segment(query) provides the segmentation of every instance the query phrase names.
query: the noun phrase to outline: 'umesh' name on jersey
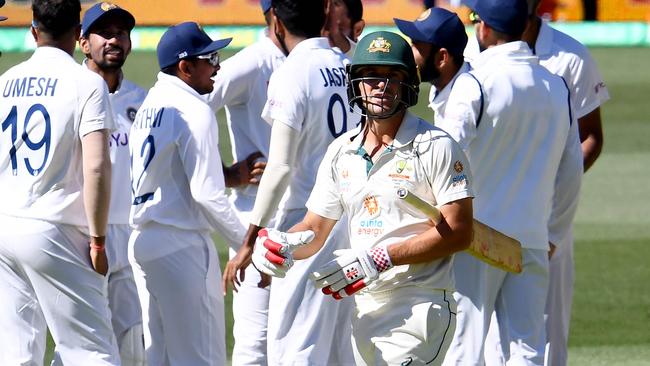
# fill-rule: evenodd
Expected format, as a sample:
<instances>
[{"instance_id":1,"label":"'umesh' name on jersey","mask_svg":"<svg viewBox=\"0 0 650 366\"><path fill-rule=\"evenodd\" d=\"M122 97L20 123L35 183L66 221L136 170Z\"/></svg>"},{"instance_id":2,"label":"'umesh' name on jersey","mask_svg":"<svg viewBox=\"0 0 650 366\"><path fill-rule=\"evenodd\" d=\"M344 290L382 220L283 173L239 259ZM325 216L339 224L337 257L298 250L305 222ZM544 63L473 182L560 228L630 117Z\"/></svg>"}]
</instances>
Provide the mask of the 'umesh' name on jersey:
<instances>
[{"instance_id":1,"label":"'umesh' name on jersey","mask_svg":"<svg viewBox=\"0 0 650 366\"><path fill-rule=\"evenodd\" d=\"M31 76L18 79L11 79L6 82L3 89L3 98L11 97L15 98L20 97L49 96L54 96L55 91L58 79L54 78L37 77Z\"/></svg>"}]
</instances>

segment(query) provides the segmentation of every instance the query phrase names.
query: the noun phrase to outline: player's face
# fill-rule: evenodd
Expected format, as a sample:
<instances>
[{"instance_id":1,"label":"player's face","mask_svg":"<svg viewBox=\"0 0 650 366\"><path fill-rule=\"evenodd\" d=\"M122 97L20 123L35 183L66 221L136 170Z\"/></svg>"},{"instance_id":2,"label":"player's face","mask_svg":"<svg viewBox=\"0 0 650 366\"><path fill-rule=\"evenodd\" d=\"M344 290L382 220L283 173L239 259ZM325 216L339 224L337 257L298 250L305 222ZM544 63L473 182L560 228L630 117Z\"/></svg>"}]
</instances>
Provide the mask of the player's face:
<instances>
[{"instance_id":1,"label":"player's face","mask_svg":"<svg viewBox=\"0 0 650 366\"><path fill-rule=\"evenodd\" d=\"M208 58L195 58L189 61L191 63L190 78L190 85L200 94L207 94L212 92L214 82L212 77L215 76L220 68L219 64L213 65L212 61Z\"/></svg>"},{"instance_id":2,"label":"player's face","mask_svg":"<svg viewBox=\"0 0 650 366\"><path fill-rule=\"evenodd\" d=\"M435 59L438 49L433 46L432 44L424 42L413 41L412 45L412 49L415 61L420 71L421 80L425 82L431 82L440 77L440 71L436 68Z\"/></svg>"},{"instance_id":3,"label":"player's face","mask_svg":"<svg viewBox=\"0 0 650 366\"><path fill-rule=\"evenodd\" d=\"M98 24L93 26L87 38L88 43L87 48L84 52L88 52L88 58L92 60L99 68L105 70L118 69L122 67L127 57L131 50L131 44L129 27L122 19L112 17L101 20Z\"/></svg>"},{"instance_id":4,"label":"player's face","mask_svg":"<svg viewBox=\"0 0 650 366\"><path fill-rule=\"evenodd\" d=\"M330 13L329 15L332 19L329 26L338 26L341 33L347 37L354 40L354 36L352 26L352 22L348 15L348 9L345 3L341 0L331 0L330 7Z\"/></svg>"},{"instance_id":5,"label":"player's face","mask_svg":"<svg viewBox=\"0 0 650 366\"><path fill-rule=\"evenodd\" d=\"M359 76L361 79L358 86L361 94L364 106L368 114L372 116L382 116L389 115L399 107L401 98L401 87L407 76L403 70L389 66L368 66L359 70Z\"/></svg>"}]
</instances>

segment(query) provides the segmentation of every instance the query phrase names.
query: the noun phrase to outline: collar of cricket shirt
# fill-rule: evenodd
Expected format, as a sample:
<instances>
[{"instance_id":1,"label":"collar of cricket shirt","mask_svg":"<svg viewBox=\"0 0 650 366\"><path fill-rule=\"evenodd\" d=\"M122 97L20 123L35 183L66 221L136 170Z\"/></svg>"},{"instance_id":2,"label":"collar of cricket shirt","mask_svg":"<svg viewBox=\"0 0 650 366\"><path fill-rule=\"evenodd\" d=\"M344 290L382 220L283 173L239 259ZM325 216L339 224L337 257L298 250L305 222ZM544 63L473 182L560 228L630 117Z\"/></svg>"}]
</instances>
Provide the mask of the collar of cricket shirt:
<instances>
[{"instance_id":1,"label":"collar of cricket shirt","mask_svg":"<svg viewBox=\"0 0 650 366\"><path fill-rule=\"evenodd\" d=\"M166 74L161 71L157 76L158 80L157 84L160 83L167 84L173 87L183 90L199 99L200 100L205 103L206 102L205 98L198 93L198 92L188 85L181 79L175 76Z\"/></svg>"},{"instance_id":2,"label":"collar of cricket shirt","mask_svg":"<svg viewBox=\"0 0 650 366\"><path fill-rule=\"evenodd\" d=\"M553 30L550 26L546 20L542 20L539 31L537 39L535 43L535 55L546 55L552 51L553 41Z\"/></svg>"},{"instance_id":3,"label":"collar of cricket shirt","mask_svg":"<svg viewBox=\"0 0 650 366\"><path fill-rule=\"evenodd\" d=\"M527 58L532 60L537 59L532 53L532 51L526 42L521 41L514 41L491 47L481 52L476 56L472 62L472 69L479 69L488 64L497 65L503 65L504 60L510 60L515 58L522 59Z\"/></svg>"}]
</instances>

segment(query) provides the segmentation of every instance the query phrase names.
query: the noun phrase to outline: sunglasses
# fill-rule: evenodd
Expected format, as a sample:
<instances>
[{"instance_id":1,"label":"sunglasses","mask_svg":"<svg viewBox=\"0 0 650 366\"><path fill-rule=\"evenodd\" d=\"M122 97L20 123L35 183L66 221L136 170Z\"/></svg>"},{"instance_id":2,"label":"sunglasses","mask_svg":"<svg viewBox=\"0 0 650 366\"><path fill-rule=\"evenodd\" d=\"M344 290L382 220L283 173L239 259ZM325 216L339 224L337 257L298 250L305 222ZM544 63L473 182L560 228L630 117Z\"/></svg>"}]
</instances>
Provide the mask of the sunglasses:
<instances>
[{"instance_id":1,"label":"sunglasses","mask_svg":"<svg viewBox=\"0 0 650 366\"><path fill-rule=\"evenodd\" d=\"M218 52L214 52L209 54L196 56L197 59L200 59L207 60L210 65L214 67L218 66L220 62L220 57Z\"/></svg>"},{"instance_id":2,"label":"sunglasses","mask_svg":"<svg viewBox=\"0 0 650 366\"><path fill-rule=\"evenodd\" d=\"M469 19L472 24L477 24L482 22L482 20L479 16L475 11L471 11L469 14Z\"/></svg>"}]
</instances>

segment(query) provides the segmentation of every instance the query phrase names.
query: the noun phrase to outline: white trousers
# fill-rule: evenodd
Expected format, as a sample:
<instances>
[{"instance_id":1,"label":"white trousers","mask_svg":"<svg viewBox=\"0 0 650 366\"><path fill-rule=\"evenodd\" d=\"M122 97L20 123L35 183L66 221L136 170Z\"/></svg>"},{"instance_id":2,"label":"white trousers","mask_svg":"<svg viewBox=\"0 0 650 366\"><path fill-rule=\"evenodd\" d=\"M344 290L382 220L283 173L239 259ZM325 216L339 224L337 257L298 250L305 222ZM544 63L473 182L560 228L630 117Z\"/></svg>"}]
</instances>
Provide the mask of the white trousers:
<instances>
[{"instance_id":1,"label":"white trousers","mask_svg":"<svg viewBox=\"0 0 650 366\"><path fill-rule=\"evenodd\" d=\"M245 278L237 292L233 292L233 304L232 308L234 321L233 328L234 345L232 353L232 364L238 366L248 365L253 366L267 366L267 341L268 311L270 291L270 287L262 288L257 285L261 279L260 273L250 264L245 270ZM230 195L230 200L240 216L246 222L254 204L255 197L239 194ZM231 259L237 252L230 248Z\"/></svg>"},{"instance_id":2,"label":"white trousers","mask_svg":"<svg viewBox=\"0 0 650 366\"><path fill-rule=\"evenodd\" d=\"M391 365L440 365L451 342L456 324L456 304L451 293L444 290L435 290L410 286L404 286L391 291L355 295L357 310L353 320L353 342L356 364L360 366Z\"/></svg>"},{"instance_id":3,"label":"white trousers","mask_svg":"<svg viewBox=\"0 0 650 366\"><path fill-rule=\"evenodd\" d=\"M0 365L42 365L45 350L46 326L49 328L62 361L68 365L120 365L117 343L110 322L110 313L107 297L107 279L93 270L90 263L87 233L74 226L1 216L0 221L0 333Z\"/></svg>"},{"instance_id":4,"label":"white trousers","mask_svg":"<svg viewBox=\"0 0 650 366\"><path fill-rule=\"evenodd\" d=\"M268 332L268 364L275 366L294 365L323 366L354 365L351 342L351 333L350 320L354 305L352 300L336 301L330 296L325 296L309 279L309 274L316 269L333 259L332 250L349 247L346 220L341 220L335 227L325 245L317 254L306 260L297 261L285 278L274 278L272 282L269 303ZM300 209L282 212L276 217L278 229L285 231L300 221L304 217L306 210Z\"/></svg>"},{"instance_id":5,"label":"white trousers","mask_svg":"<svg viewBox=\"0 0 650 366\"><path fill-rule=\"evenodd\" d=\"M149 224L132 232L129 244L129 257L133 270L142 309L147 364L152 366L171 365L187 365L198 366L202 365L221 366L226 362L224 304L218 256L211 238L207 233L182 230L157 224Z\"/></svg>"},{"instance_id":6,"label":"white trousers","mask_svg":"<svg viewBox=\"0 0 650 366\"><path fill-rule=\"evenodd\" d=\"M545 320L547 338L545 352L545 366L566 366L568 361L568 341L574 284L573 239L570 244L556 251L549 262L549 288L546 301ZM485 343L484 353L486 366L495 366L504 365L505 361L501 344L496 316L493 312L492 320Z\"/></svg>"},{"instance_id":7,"label":"white trousers","mask_svg":"<svg viewBox=\"0 0 650 366\"><path fill-rule=\"evenodd\" d=\"M493 311L496 312L504 358L507 365L543 365L546 336L544 321L544 310L548 286L548 255L546 250L522 249L523 272L519 274L511 274L484 263L464 252L456 254L454 260L454 272L457 290L454 295L458 304L457 325L453 340L445 359L444 365L484 365L484 344Z\"/></svg>"}]
</instances>

